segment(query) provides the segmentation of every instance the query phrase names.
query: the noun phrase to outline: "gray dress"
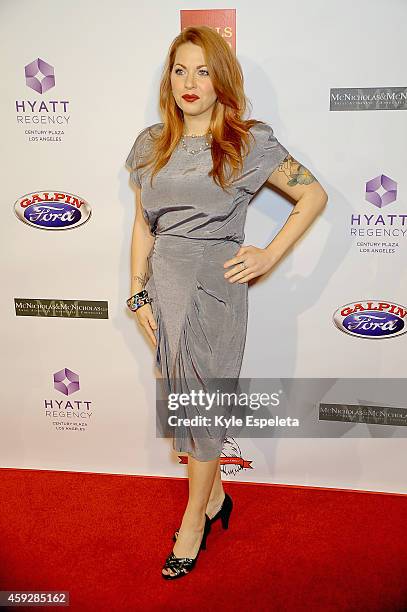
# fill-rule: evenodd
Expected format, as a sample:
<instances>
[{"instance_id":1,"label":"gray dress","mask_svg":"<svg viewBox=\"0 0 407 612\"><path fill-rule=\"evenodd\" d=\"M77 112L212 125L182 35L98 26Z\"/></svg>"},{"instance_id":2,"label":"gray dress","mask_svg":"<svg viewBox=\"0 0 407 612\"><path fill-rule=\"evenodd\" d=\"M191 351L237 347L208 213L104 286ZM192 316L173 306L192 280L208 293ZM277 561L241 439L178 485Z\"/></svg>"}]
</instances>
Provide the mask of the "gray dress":
<instances>
[{"instance_id":1,"label":"gray dress","mask_svg":"<svg viewBox=\"0 0 407 612\"><path fill-rule=\"evenodd\" d=\"M224 278L224 262L236 254L245 238L244 228L249 201L289 152L277 139L268 123L258 124L250 128L256 140L250 139L251 150L245 158L242 173L233 183L228 193L219 187L208 174L212 167L210 145L194 155L185 151L179 143L168 164L155 175L152 189L150 185L150 166L137 170L136 164L143 160L151 141L150 130L161 130L163 123L157 123L142 130L138 135L126 159L126 165L131 171L131 180L141 188L143 213L155 238L154 246L148 258L149 274L146 289L153 300L151 305L157 325L156 335L157 343L155 362L169 391L178 393L191 390L191 381L196 381L197 387L207 389L204 381L222 378L238 381L246 340L248 305L248 283L231 282ZM179 452L187 452L201 462L220 457L226 434L226 428L208 426L198 429L182 425L173 430L173 449ZM189 405L176 411L178 416L190 417L209 414L202 407ZM205 137L187 137L186 142L188 149L197 149L205 143ZM225 417L231 413L225 409Z\"/></svg>"}]
</instances>

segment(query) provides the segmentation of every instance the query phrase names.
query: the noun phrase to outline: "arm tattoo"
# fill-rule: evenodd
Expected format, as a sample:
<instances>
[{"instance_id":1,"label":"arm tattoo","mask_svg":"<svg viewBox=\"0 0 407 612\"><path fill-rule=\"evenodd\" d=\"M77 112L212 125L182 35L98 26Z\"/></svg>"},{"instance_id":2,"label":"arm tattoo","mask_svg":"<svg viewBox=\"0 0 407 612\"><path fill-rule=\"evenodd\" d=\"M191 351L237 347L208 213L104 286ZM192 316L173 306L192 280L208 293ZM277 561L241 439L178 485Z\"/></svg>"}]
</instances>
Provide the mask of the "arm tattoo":
<instances>
[{"instance_id":1,"label":"arm tattoo","mask_svg":"<svg viewBox=\"0 0 407 612\"><path fill-rule=\"evenodd\" d=\"M133 276L133 280L140 282L142 288L144 288L147 282L148 278L148 274L146 273L142 274L144 275L137 275L137 274Z\"/></svg>"},{"instance_id":2,"label":"arm tattoo","mask_svg":"<svg viewBox=\"0 0 407 612\"><path fill-rule=\"evenodd\" d=\"M289 154L288 154L282 162L278 165L278 170L284 172L288 179L287 185L292 186L299 184L309 184L316 180L310 171L304 166L297 161Z\"/></svg>"},{"instance_id":3,"label":"arm tattoo","mask_svg":"<svg viewBox=\"0 0 407 612\"><path fill-rule=\"evenodd\" d=\"M296 210L292 211L288 217L288 218L296 214L299 214L300 212L299 210Z\"/></svg>"}]
</instances>

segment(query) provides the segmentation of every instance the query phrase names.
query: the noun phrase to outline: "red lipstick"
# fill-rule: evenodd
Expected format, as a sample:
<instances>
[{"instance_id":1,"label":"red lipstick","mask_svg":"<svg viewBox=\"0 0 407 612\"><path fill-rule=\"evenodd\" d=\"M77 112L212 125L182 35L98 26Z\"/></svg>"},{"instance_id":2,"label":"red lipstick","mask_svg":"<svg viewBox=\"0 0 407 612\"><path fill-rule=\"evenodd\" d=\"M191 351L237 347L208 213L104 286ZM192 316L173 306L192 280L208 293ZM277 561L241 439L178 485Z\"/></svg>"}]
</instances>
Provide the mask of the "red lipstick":
<instances>
[{"instance_id":1,"label":"red lipstick","mask_svg":"<svg viewBox=\"0 0 407 612\"><path fill-rule=\"evenodd\" d=\"M191 94L185 94L181 97L184 99L189 102L193 102L194 100L199 99L199 97L195 95Z\"/></svg>"}]
</instances>

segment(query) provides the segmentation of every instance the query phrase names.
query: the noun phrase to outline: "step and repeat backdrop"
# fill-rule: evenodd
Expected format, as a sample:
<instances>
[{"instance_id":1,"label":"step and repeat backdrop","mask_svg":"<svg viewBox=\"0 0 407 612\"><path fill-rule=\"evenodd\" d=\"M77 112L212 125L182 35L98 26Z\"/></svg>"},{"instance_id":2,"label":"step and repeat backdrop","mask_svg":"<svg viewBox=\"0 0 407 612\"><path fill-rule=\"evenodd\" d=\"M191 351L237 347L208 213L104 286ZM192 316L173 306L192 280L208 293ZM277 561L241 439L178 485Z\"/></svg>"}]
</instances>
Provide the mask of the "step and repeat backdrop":
<instances>
[{"instance_id":1,"label":"step and repeat backdrop","mask_svg":"<svg viewBox=\"0 0 407 612\"><path fill-rule=\"evenodd\" d=\"M319 179L330 197L324 212L270 275L249 287L249 323L241 376L246 380L271 380L290 397L292 409L309 420L299 436L275 427L274 435L228 436L222 453L222 472L228 480L296 484L406 493L407 208L405 155L407 94L403 62L404 36L397 24L406 23L407 7L402 1L346 0L280 3L274 0L230 3L127 0L112 1L34 2L1 2L2 92L1 100L2 164L2 280L1 321L2 338L1 467L186 477L186 457L173 451L171 440L156 433L156 378L154 350L125 303L130 294L130 251L136 196L124 163L136 136L143 128L161 120L158 108L158 87L169 44L184 26L205 24L216 29L231 46L243 67L250 116L268 122L283 145ZM292 204L274 190L264 186L249 205L244 245L268 246L292 210Z\"/></svg>"}]
</instances>

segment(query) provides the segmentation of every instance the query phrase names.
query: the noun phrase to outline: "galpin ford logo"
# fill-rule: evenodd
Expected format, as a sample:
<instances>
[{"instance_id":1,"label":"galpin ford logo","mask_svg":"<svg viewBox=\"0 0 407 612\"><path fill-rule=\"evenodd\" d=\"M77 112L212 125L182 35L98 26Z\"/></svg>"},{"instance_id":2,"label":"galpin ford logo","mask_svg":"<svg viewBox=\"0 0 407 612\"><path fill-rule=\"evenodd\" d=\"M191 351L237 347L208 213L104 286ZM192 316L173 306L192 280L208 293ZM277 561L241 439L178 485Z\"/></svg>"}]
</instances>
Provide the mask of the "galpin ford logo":
<instances>
[{"instance_id":1,"label":"galpin ford logo","mask_svg":"<svg viewBox=\"0 0 407 612\"><path fill-rule=\"evenodd\" d=\"M91 209L89 204L84 199L77 195L66 192L48 190L27 194L17 200L14 206L14 210L17 217L23 222L33 227L48 230L62 230L75 228L83 224L88 221L91 215Z\"/></svg>"},{"instance_id":2,"label":"galpin ford logo","mask_svg":"<svg viewBox=\"0 0 407 612\"><path fill-rule=\"evenodd\" d=\"M349 303L339 308L333 315L333 320L336 326L343 332L359 337L377 339L401 335L407 331L406 322L407 308L396 303L376 300Z\"/></svg>"}]
</instances>

